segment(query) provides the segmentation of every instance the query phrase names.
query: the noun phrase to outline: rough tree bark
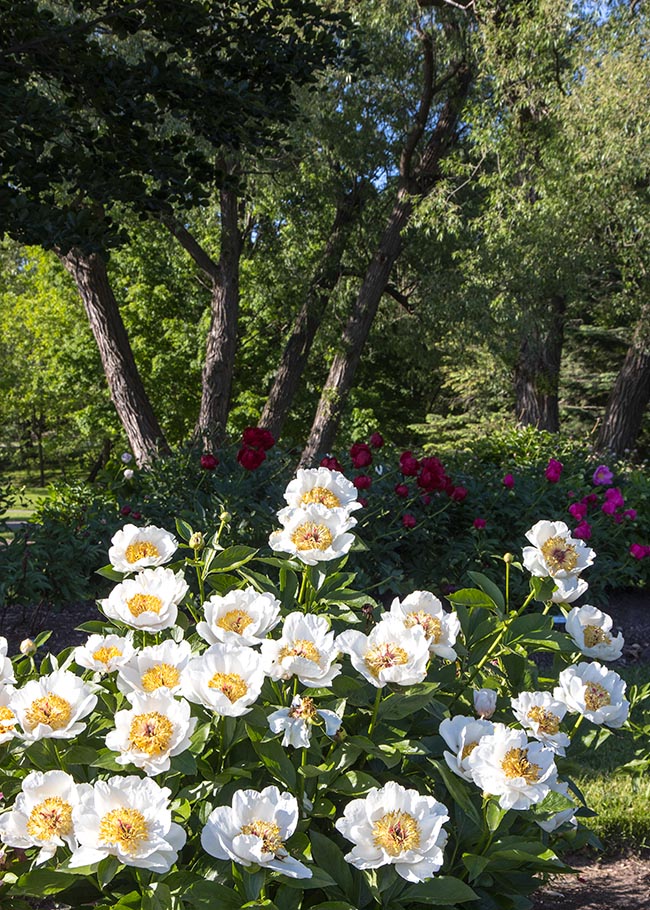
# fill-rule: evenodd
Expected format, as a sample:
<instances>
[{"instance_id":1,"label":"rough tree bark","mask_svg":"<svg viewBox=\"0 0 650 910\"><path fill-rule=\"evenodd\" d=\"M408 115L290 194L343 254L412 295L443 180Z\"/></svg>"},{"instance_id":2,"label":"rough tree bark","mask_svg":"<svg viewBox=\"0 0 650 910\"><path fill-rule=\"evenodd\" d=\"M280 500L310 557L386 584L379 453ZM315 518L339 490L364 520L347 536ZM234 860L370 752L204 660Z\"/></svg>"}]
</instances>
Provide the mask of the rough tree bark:
<instances>
[{"instance_id":1,"label":"rough tree bark","mask_svg":"<svg viewBox=\"0 0 650 910\"><path fill-rule=\"evenodd\" d=\"M650 304L645 304L635 328L633 338L611 392L597 441L597 449L620 455L627 449L633 449L640 431L644 413L650 401Z\"/></svg>"},{"instance_id":2,"label":"rough tree bark","mask_svg":"<svg viewBox=\"0 0 650 910\"><path fill-rule=\"evenodd\" d=\"M315 336L324 316L330 296L342 273L342 259L352 227L363 204L362 183L358 180L353 188L340 197L329 237L285 347L266 402L260 418L259 425L269 430L277 440L280 436L306 366Z\"/></svg>"},{"instance_id":3,"label":"rough tree bark","mask_svg":"<svg viewBox=\"0 0 650 910\"><path fill-rule=\"evenodd\" d=\"M558 395L560 370L564 336L564 323L566 308L566 297L557 293L549 301L547 314L531 325L521 341L518 361L515 367L514 382L516 401L516 417L520 426L530 426L556 433L560 429Z\"/></svg>"},{"instance_id":4,"label":"rough tree bark","mask_svg":"<svg viewBox=\"0 0 650 910\"><path fill-rule=\"evenodd\" d=\"M442 81L449 85L447 98L439 113L436 124L415 165L413 160L426 128L434 98L442 86L434 84L433 44L430 35L422 34L424 57L424 85L414 125L406 140L400 159L400 171L396 199L374 256L368 267L343 334L341 348L334 358L316 412L308 441L300 460L301 467L312 464L318 454L329 450L333 444L343 408L351 389L358 364L381 298L387 286L391 270L402 249L402 232L409 222L416 203L427 196L440 178L439 163L453 144L460 114L466 99L471 79L470 69L463 63L457 63Z\"/></svg>"},{"instance_id":5,"label":"rough tree bark","mask_svg":"<svg viewBox=\"0 0 650 910\"><path fill-rule=\"evenodd\" d=\"M149 463L156 455L168 449L165 439L141 380L120 312L107 275L105 260L97 253L88 254L76 248L65 254L59 254L62 263L74 279L85 308L99 352L114 406L123 425L137 464L142 465Z\"/></svg>"},{"instance_id":6,"label":"rough tree bark","mask_svg":"<svg viewBox=\"0 0 650 910\"><path fill-rule=\"evenodd\" d=\"M235 189L225 188L220 191L221 218L220 256L218 262L214 261L182 225L169 221L165 222L167 227L208 278L211 285L211 321L206 343L206 355L202 375L202 391L200 409L194 435L196 440L201 440L206 452L223 442L230 403L237 336L239 305L239 271L242 248L242 236L239 224L239 199Z\"/></svg>"}]
</instances>

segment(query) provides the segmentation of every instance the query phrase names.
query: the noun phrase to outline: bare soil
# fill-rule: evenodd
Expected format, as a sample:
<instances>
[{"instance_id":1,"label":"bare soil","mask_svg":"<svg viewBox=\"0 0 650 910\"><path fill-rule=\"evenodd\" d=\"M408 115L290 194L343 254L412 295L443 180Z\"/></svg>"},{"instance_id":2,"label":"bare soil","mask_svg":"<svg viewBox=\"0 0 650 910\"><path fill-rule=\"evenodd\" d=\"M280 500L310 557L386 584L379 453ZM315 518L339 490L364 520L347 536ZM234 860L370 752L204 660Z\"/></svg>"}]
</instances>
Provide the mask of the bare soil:
<instances>
[{"instance_id":1,"label":"bare soil","mask_svg":"<svg viewBox=\"0 0 650 910\"><path fill-rule=\"evenodd\" d=\"M567 858L568 863L576 870L575 874L554 877L535 894L534 910L650 910L650 855L599 856L592 852ZM0 614L0 634L8 639L10 655L16 653L22 640L35 637L42 630L53 630L46 648L56 653L66 647L83 643L88 635L75 629L81 623L100 618L94 601L69 604L62 612L54 612L43 605L26 609L11 606ZM641 663L650 664L650 592L629 591L612 594L607 610L614 619L615 628L623 632L626 644L619 666Z\"/></svg>"}]
</instances>

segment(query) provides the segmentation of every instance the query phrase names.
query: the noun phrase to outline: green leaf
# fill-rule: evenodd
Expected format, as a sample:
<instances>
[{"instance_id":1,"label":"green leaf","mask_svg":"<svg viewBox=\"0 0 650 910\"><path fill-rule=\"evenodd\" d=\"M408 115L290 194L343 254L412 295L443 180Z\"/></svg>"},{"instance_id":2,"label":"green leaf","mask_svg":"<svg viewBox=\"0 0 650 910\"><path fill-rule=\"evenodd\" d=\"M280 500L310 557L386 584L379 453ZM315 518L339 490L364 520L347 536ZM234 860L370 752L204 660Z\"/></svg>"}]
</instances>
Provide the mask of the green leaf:
<instances>
[{"instance_id":1,"label":"green leaf","mask_svg":"<svg viewBox=\"0 0 650 910\"><path fill-rule=\"evenodd\" d=\"M356 796L365 794L372 788L380 786L379 782L368 773L360 771L350 771L335 779L329 788L334 792L346 795Z\"/></svg>"},{"instance_id":2,"label":"green leaf","mask_svg":"<svg viewBox=\"0 0 650 910\"><path fill-rule=\"evenodd\" d=\"M124 578L124 575L116 570L109 564L99 569L95 570L95 573L112 581L118 582L122 582Z\"/></svg>"},{"instance_id":3,"label":"green leaf","mask_svg":"<svg viewBox=\"0 0 650 910\"><path fill-rule=\"evenodd\" d=\"M17 881L12 887L12 893L25 896L42 897L58 894L72 885L78 880L75 874L46 869L36 869L19 877Z\"/></svg>"},{"instance_id":4,"label":"green leaf","mask_svg":"<svg viewBox=\"0 0 650 910\"><path fill-rule=\"evenodd\" d=\"M469 873L469 881L471 882L477 880L488 865L490 861L488 857L481 855L467 853L462 854L462 861Z\"/></svg>"},{"instance_id":5,"label":"green leaf","mask_svg":"<svg viewBox=\"0 0 650 910\"><path fill-rule=\"evenodd\" d=\"M252 559L258 553L257 549L242 545L236 545L227 548L219 553L214 559L211 566L211 574L216 573L232 571L244 565Z\"/></svg>"},{"instance_id":6,"label":"green leaf","mask_svg":"<svg viewBox=\"0 0 650 910\"><path fill-rule=\"evenodd\" d=\"M378 715L380 719L400 719L413 714L430 704L434 700L433 695L439 688L438 682L429 682L411 686L402 693L396 693L385 698L380 702Z\"/></svg>"},{"instance_id":7,"label":"green leaf","mask_svg":"<svg viewBox=\"0 0 650 910\"><path fill-rule=\"evenodd\" d=\"M453 799L479 829L482 825L482 818L478 809L472 801L470 793L474 792L460 777L452 772L443 760L430 759L431 764L435 767L442 779L445 787Z\"/></svg>"},{"instance_id":8,"label":"green leaf","mask_svg":"<svg viewBox=\"0 0 650 910\"><path fill-rule=\"evenodd\" d=\"M486 820L489 831L493 833L498 830L499 827L508 810L501 807L496 799L490 799L486 809Z\"/></svg>"},{"instance_id":9,"label":"green leaf","mask_svg":"<svg viewBox=\"0 0 650 910\"><path fill-rule=\"evenodd\" d=\"M502 592L494 582L482 573L471 571L467 571L469 576L479 589L488 595L491 599L501 610L505 610L505 600Z\"/></svg>"},{"instance_id":10,"label":"green leaf","mask_svg":"<svg viewBox=\"0 0 650 910\"><path fill-rule=\"evenodd\" d=\"M176 518L175 524L178 535L184 542L188 543L193 533L193 529L187 522L180 518Z\"/></svg>"},{"instance_id":11,"label":"green leaf","mask_svg":"<svg viewBox=\"0 0 650 910\"><path fill-rule=\"evenodd\" d=\"M241 897L236 891L215 881L201 880L191 885L182 895L182 900L191 908L198 910L215 910L215 908L241 908Z\"/></svg>"},{"instance_id":12,"label":"green leaf","mask_svg":"<svg viewBox=\"0 0 650 910\"><path fill-rule=\"evenodd\" d=\"M443 906L449 906L478 899L478 895L462 880L449 876L436 876L428 881L412 885L401 894L400 898L404 903L411 902Z\"/></svg>"},{"instance_id":13,"label":"green leaf","mask_svg":"<svg viewBox=\"0 0 650 910\"><path fill-rule=\"evenodd\" d=\"M545 603L551 600L552 595L556 587L554 580L550 577L543 577L531 576L530 581L530 590L533 594L536 601Z\"/></svg>"},{"instance_id":14,"label":"green leaf","mask_svg":"<svg viewBox=\"0 0 650 910\"><path fill-rule=\"evenodd\" d=\"M343 853L330 837L325 836L316 831L312 830L309 835L312 846L312 854L314 861L320 868L325 870L336 882L344 894L350 897L354 897L354 883L350 867L344 858Z\"/></svg>"},{"instance_id":15,"label":"green leaf","mask_svg":"<svg viewBox=\"0 0 650 910\"><path fill-rule=\"evenodd\" d=\"M476 608L484 608L498 612L499 608L497 604L488 594L481 590L475 589L462 589L446 596L450 603Z\"/></svg>"}]
</instances>

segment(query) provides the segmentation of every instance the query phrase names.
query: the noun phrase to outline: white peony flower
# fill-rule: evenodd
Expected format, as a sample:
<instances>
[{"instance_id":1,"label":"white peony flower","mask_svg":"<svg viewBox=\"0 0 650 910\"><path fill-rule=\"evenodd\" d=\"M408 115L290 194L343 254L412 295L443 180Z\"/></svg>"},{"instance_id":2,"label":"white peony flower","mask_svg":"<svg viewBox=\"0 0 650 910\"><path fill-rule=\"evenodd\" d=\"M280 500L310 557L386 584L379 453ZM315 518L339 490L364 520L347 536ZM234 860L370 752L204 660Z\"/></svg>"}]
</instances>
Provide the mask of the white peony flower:
<instances>
[{"instance_id":1,"label":"white peony flower","mask_svg":"<svg viewBox=\"0 0 650 910\"><path fill-rule=\"evenodd\" d=\"M178 616L178 607L188 590L188 586L181 572L175 573L170 569L161 567L153 569L145 569L135 577L124 581L114 587L108 598L99 602L104 614L111 620L121 622L133 628L154 632L173 627Z\"/></svg>"},{"instance_id":2,"label":"white peony flower","mask_svg":"<svg viewBox=\"0 0 650 910\"><path fill-rule=\"evenodd\" d=\"M439 727L439 732L451 750L443 753L447 765L457 775L468 781L473 780L468 763L468 759L482 737L493 735L494 724L487 720L460 715L455 717L443 719Z\"/></svg>"},{"instance_id":3,"label":"white peony flower","mask_svg":"<svg viewBox=\"0 0 650 910\"><path fill-rule=\"evenodd\" d=\"M311 729L314 724L320 724L319 717L323 720L326 736L333 737L342 725L342 719L333 711L316 708L311 698L296 695L293 699L290 707L277 710L268 716L268 724L273 733L285 732L282 742L283 747L291 745L296 748L308 748L311 737Z\"/></svg>"},{"instance_id":4,"label":"white peony flower","mask_svg":"<svg viewBox=\"0 0 650 910\"><path fill-rule=\"evenodd\" d=\"M298 821L298 804L296 798L288 793L281 793L276 786L269 786L260 792L253 790L239 790L234 794L231 806L220 806L212 811L201 834L201 843L205 851L218 859L229 860L244 866L258 865L296 879L312 878L312 870L288 854L285 843L294 832Z\"/></svg>"},{"instance_id":5,"label":"white peony flower","mask_svg":"<svg viewBox=\"0 0 650 910\"><path fill-rule=\"evenodd\" d=\"M304 508L283 510L283 528L272 533L269 538L269 545L273 550L288 553L296 557L308 565L315 565L321 561L328 561L340 558L348 552L354 541L354 535L346 532L357 523L355 519L345 511L340 509L331 510L320 504L311 504Z\"/></svg>"},{"instance_id":6,"label":"white peony flower","mask_svg":"<svg viewBox=\"0 0 650 910\"><path fill-rule=\"evenodd\" d=\"M189 662L183 678L182 694L191 701L200 704L219 715L232 716L240 716L249 712L260 694L265 677L264 667L259 653L252 648L242 647L228 643L217 643L201 654L193 657Z\"/></svg>"},{"instance_id":7,"label":"white peony flower","mask_svg":"<svg viewBox=\"0 0 650 910\"><path fill-rule=\"evenodd\" d=\"M237 644L251 646L259 644L274 627L280 622L281 603L269 593L261 593L250 587L243 590L233 590L224 595L213 594L203 605L205 620L198 623L196 629L199 635L210 644L230 641Z\"/></svg>"},{"instance_id":8,"label":"white peony flower","mask_svg":"<svg viewBox=\"0 0 650 910\"><path fill-rule=\"evenodd\" d=\"M113 536L108 553L109 561L115 570L125 573L132 573L148 567L161 566L171 560L178 546L177 540L170 532L155 526L140 527L128 523Z\"/></svg>"},{"instance_id":9,"label":"white peony flower","mask_svg":"<svg viewBox=\"0 0 650 910\"><path fill-rule=\"evenodd\" d=\"M134 471L128 468L124 470L123 475L125 480L132 480L134 476Z\"/></svg>"},{"instance_id":10,"label":"white peony flower","mask_svg":"<svg viewBox=\"0 0 650 910\"><path fill-rule=\"evenodd\" d=\"M585 593L589 586L587 582L575 574L566 578L554 577L556 588L553 592L551 599L553 603L570 603L576 600Z\"/></svg>"},{"instance_id":11,"label":"white peony flower","mask_svg":"<svg viewBox=\"0 0 650 910\"><path fill-rule=\"evenodd\" d=\"M624 644L624 639L621 633L614 637L611 633L613 621L609 615L590 605L572 608L566 619L566 630L584 655L602 660L615 660L621 657Z\"/></svg>"},{"instance_id":12,"label":"white peony flower","mask_svg":"<svg viewBox=\"0 0 650 910\"><path fill-rule=\"evenodd\" d=\"M494 713L496 708L497 698L497 693L494 689L483 688L473 691L473 702L476 713L483 719L489 719Z\"/></svg>"},{"instance_id":13,"label":"white peony flower","mask_svg":"<svg viewBox=\"0 0 650 910\"><path fill-rule=\"evenodd\" d=\"M54 856L57 847L65 845L72 850L76 850L77 844L72 818L73 809L78 805L80 794L90 788L88 784L76 785L72 777L59 769L46 772L34 771L27 775L22 784L22 790L17 796L11 811L0 815L0 841L9 846L24 849L35 846L40 848L36 861L37 866Z\"/></svg>"},{"instance_id":14,"label":"white peony flower","mask_svg":"<svg viewBox=\"0 0 650 910\"><path fill-rule=\"evenodd\" d=\"M10 684L5 686L0 686L0 745L10 740L17 735L16 730L17 718L14 711L10 706L12 698L16 690Z\"/></svg>"},{"instance_id":15,"label":"white peony flower","mask_svg":"<svg viewBox=\"0 0 650 910\"><path fill-rule=\"evenodd\" d=\"M98 781L81 794L79 805L73 809L72 817L76 835L80 845L73 853L68 864L73 868L96 864L111 854L122 863L159 873L166 873L176 861L179 851L185 844L186 834L180 826L172 822L169 803L170 789L161 787L151 779L134 776L115 776L106 781Z\"/></svg>"},{"instance_id":16,"label":"white peony flower","mask_svg":"<svg viewBox=\"0 0 650 910\"><path fill-rule=\"evenodd\" d=\"M82 732L87 725L79 721L94 710L97 698L91 687L69 671L58 669L48 676L27 682L24 687L15 690L10 699L9 706L14 712L22 729L22 738L27 741L35 741L43 738L70 739Z\"/></svg>"},{"instance_id":17,"label":"white peony flower","mask_svg":"<svg viewBox=\"0 0 650 910\"><path fill-rule=\"evenodd\" d=\"M132 764L142 769L149 777L170 769L170 758L183 752L189 747L197 720L191 717L189 704L182 699L176 700L165 690L148 695L134 692L128 698L132 706L129 710L118 711L115 715L115 729L108 734L105 741L108 749L120 753L116 758L116 762L121 765Z\"/></svg>"},{"instance_id":18,"label":"white peony flower","mask_svg":"<svg viewBox=\"0 0 650 910\"><path fill-rule=\"evenodd\" d=\"M504 809L524 810L542 801L555 784L557 773L553 752L540 743L528 741L524 731L511 729L502 724L495 724L492 736L483 737L467 759L474 782L485 792L499 797L499 805Z\"/></svg>"},{"instance_id":19,"label":"white peony flower","mask_svg":"<svg viewBox=\"0 0 650 910\"><path fill-rule=\"evenodd\" d=\"M350 630L343 632L337 637L336 644L341 651L348 654L354 667L373 685L380 688L390 682L405 686L422 682L426 678L429 653L429 644L421 624L406 628L403 622L395 616L388 614L374 627L368 636L358 631Z\"/></svg>"},{"instance_id":20,"label":"white peony flower","mask_svg":"<svg viewBox=\"0 0 650 910\"><path fill-rule=\"evenodd\" d=\"M0 635L0 685L12 684L16 682L13 666L11 660L7 657L8 645L7 639Z\"/></svg>"},{"instance_id":21,"label":"white peony flower","mask_svg":"<svg viewBox=\"0 0 650 910\"><path fill-rule=\"evenodd\" d=\"M135 652L130 638L121 637L115 634L106 635L92 634L84 645L76 647L73 652L75 661L79 666L99 672L106 673L115 671L130 659Z\"/></svg>"},{"instance_id":22,"label":"white peony flower","mask_svg":"<svg viewBox=\"0 0 650 910\"><path fill-rule=\"evenodd\" d=\"M343 509L349 512L362 507L358 500L358 492L356 487L340 472L330 470L324 467L309 469L299 469L295 477L288 485L285 491L284 497L289 506L278 513L279 520L284 524L284 517L296 508L306 508L313 504L319 504L328 509Z\"/></svg>"},{"instance_id":23,"label":"white peony flower","mask_svg":"<svg viewBox=\"0 0 650 910\"><path fill-rule=\"evenodd\" d=\"M333 662L338 654L338 648L334 641L334 633L329 630L328 620L324 617L294 612L287 616L282 627L281 639L275 640L268 639L262 642L261 651L266 673L272 680L288 679L295 675L303 685L313 688L328 687L340 672L341 665Z\"/></svg>"},{"instance_id":24,"label":"white peony flower","mask_svg":"<svg viewBox=\"0 0 650 910\"><path fill-rule=\"evenodd\" d=\"M390 615L395 616L401 620L407 629L416 625L421 626L426 636L431 653L448 660L456 660L457 654L453 647L460 631L460 621L455 613L446 613L439 599L427 591L415 591L401 601L397 598L393 600L390 610Z\"/></svg>"},{"instance_id":25,"label":"white peony flower","mask_svg":"<svg viewBox=\"0 0 650 910\"><path fill-rule=\"evenodd\" d=\"M434 798L391 781L381 788L372 788L365 798L352 800L346 807L343 816L336 821L335 826L344 837L356 845L344 858L358 869L377 868L388 864L394 865L398 874L408 882L421 882L431 877L443 865L443 851L448 836L443 826L449 819L446 807Z\"/></svg>"},{"instance_id":26,"label":"white peony flower","mask_svg":"<svg viewBox=\"0 0 650 910\"><path fill-rule=\"evenodd\" d=\"M617 673L609 670L597 662L588 663L583 662L561 671L558 679L559 685L554 690L554 697L564 703L570 712L579 713L595 724L603 724L612 728L620 728L627 718L629 711L629 703L624 697L626 684Z\"/></svg>"},{"instance_id":27,"label":"white peony flower","mask_svg":"<svg viewBox=\"0 0 650 910\"><path fill-rule=\"evenodd\" d=\"M185 640L177 643L170 639L158 645L146 647L134 653L126 663L119 667L117 681L118 688L124 693L139 692L148 694L164 691L171 695L179 693L184 672L192 656L191 645Z\"/></svg>"},{"instance_id":28,"label":"white peony flower","mask_svg":"<svg viewBox=\"0 0 650 910\"><path fill-rule=\"evenodd\" d=\"M567 708L565 703L554 697L550 692L542 691L523 692L516 698L511 699L512 708L516 718L525 729L529 730L532 736L552 749L556 754L564 756L566 748L570 745L570 739L568 735L560 731L560 724L566 713Z\"/></svg>"},{"instance_id":29,"label":"white peony flower","mask_svg":"<svg viewBox=\"0 0 650 910\"><path fill-rule=\"evenodd\" d=\"M586 568L592 564L595 558L595 552L580 539L571 537L568 526L562 521L540 520L525 535L533 546L523 548L523 561L525 566L532 575L540 577L551 576L554 580L578 575Z\"/></svg>"}]
</instances>

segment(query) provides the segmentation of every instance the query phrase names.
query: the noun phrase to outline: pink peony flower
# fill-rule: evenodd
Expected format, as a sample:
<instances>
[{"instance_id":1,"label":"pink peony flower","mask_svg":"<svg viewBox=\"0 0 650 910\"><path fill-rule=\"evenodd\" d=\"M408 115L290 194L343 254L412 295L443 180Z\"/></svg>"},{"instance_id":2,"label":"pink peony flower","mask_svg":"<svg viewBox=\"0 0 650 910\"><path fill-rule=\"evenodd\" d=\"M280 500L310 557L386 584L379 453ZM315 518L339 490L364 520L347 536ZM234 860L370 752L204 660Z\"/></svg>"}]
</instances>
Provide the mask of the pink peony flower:
<instances>
[{"instance_id":1,"label":"pink peony flower","mask_svg":"<svg viewBox=\"0 0 650 910\"><path fill-rule=\"evenodd\" d=\"M369 442L370 446L374 448L381 448L384 444L384 440L382 435L378 432L374 432L370 437Z\"/></svg>"},{"instance_id":2,"label":"pink peony flower","mask_svg":"<svg viewBox=\"0 0 650 910\"><path fill-rule=\"evenodd\" d=\"M590 539L592 535L592 531L591 527L588 522L582 520L575 528L573 532L573 537L584 540Z\"/></svg>"},{"instance_id":3,"label":"pink peony flower","mask_svg":"<svg viewBox=\"0 0 650 910\"><path fill-rule=\"evenodd\" d=\"M613 472L605 465L600 465L595 469L592 479L593 485L609 485L613 479Z\"/></svg>"},{"instance_id":4,"label":"pink peony flower","mask_svg":"<svg viewBox=\"0 0 650 910\"><path fill-rule=\"evenodd\" d=\"M409 489L407 485L403 483L399 483L394 487L394 491L397 496L403 498L407 498L409 494Z\"/></svg>"},{"instance_id":5,"label":"pink peony flower","mask_svg":"<svg viewBox=\"0 0 650 910\"><path fill-rule=\"evenodd\" d=\"M502 482L504 486L507 490L513 490L515 483L514 477L510 472L503 477Z\"/></svg>"},{"instance_id":6,"label":"pink peony flower","mask_svg":"<svg viewBox=\"0 0 650 910\"><path fill-rule=\"evenodd\" d=\"M359 469L369 466L372 462L372 453L369 447L366 443L361 443L357 442L352 445L349 452L352 462L354 468Z\"/></svg>"},{"instance_id":7,"label":"pink peony flower","mask_svg":"<svg viewBox=\"0 0 650 910\"><path fill-rule=\"evenodd\" d=\"M405 513L402 517L402 524L405 528L410 529L415 527L417 522L415 516L410 513Z\"/></svg>"},{"instance_id":8,"label":"pink peony flower","mask_svg":"<svg viewBox=\"0 0 650 910\"><path fill-rule=\"evenodd\" d=\"M560 479L563 468L563 464L559 461L551 457L545 471L545 476L548 482L553 483L557 483Z\"/></svg>"},{"instance_id":9,"label":"pink peony flower","mask_svg":"<svg viewBox=\"0 0 650 910\"><path fill-rule=\"evenodd\" d=\"M473 527L476 529L483 529L486 527L486 523L487 523L485 519L478 517L474 519L473 523Z\"/></svg>"}]
</instances>

